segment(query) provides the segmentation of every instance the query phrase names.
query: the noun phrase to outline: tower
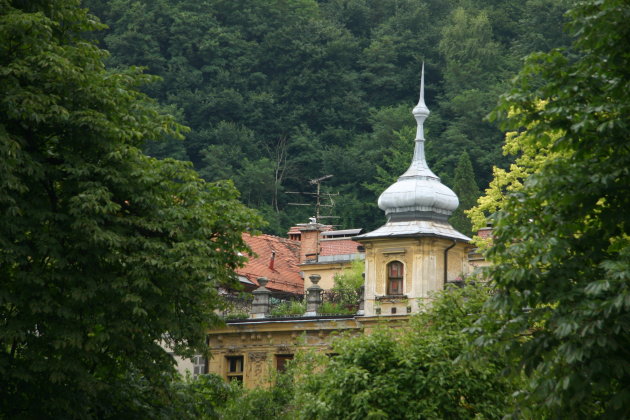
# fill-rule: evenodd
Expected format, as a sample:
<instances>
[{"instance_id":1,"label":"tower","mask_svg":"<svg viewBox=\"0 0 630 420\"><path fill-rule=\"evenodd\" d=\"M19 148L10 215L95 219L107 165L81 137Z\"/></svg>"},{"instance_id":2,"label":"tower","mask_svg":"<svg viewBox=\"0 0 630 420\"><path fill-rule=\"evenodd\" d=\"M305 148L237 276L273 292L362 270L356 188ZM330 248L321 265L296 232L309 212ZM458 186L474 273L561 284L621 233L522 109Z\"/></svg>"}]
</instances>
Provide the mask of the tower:
<instances>
[{"instance_id":1,"label":"tower","mask_svg":"<svg viewBox=\"0 0 630 420\"><path fill-rule=\"evenodd\" d=\"M419 101L412 111L417 123L414 154L410 165L406 172L379 196L378 205L386 214L387 220L386 224L371 232L354 237L366 247L365 316L388 315L401 315L418 311L419 301L430 297L430 293L443 289L446 283L466 274L466 249L471 239L456 230L448 223L448 218L459 204L456 194L441 182L439 177L430 170L426 161L424 147L425 140L423 124L430 112L424 101L424 63L422 69Z\"/></svg>"}]
</instances>

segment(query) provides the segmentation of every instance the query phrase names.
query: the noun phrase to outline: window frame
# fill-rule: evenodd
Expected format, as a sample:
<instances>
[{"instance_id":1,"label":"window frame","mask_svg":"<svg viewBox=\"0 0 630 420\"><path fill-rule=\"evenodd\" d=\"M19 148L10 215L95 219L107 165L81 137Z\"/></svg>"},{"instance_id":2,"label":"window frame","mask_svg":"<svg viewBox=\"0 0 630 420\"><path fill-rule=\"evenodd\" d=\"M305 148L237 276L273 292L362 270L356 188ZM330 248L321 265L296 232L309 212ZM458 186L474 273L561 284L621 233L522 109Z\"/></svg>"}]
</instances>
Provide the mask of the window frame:
<instances>
[{"instance_id":1,"label":"window frame","mask_svg":"<svg viewBox=\"0 0 630 420\"><path fill-rule=\"evenodd\" d=\"M386 286L387 295L392 296L400 296L404 295L404 284L405 270L405 266L403 262L398 260L394 260L387 263L386 268L386 278L387 282ZM397 264L401 265L400 266L399 271L399 276L396 277L392 276L392 267ZM393 281L399 282L399 288L395 288L400 292L393 292L394 288L392 286Z\"/></svg>"},{"instance_id":2,"label":"window frame","mask_svg":"<svg viewBox=\"0 0 630 420\"><path fill-rule=\"evenodd\" d=\"M193 377L195 378L199 376L200 375L207 374L208 372L208 362L207 358L201 355L196 355L192 357L193 369Z\"/></svg>"},{"instance_id":3,"label":"window frame","mask_svg":"<svg viewBox=\"0 0 630 420\"><path fill-rule=\"evenodd\" d=\"M242 385L244 378L244 369L245 371L244 359L245 359L243 355L232 355L228 356L225 356L226 364L226 379L231 382L232 381L239 381ZM233 366L232 362L236 362ZM240 365L240 370L238 369Z\"/></svg>"},{"instance_id":4,"label":"window frame","mask_svg":"<svg viewBox=\"0 0 630 420\"><path fill-rule=\"evenodd\" d=\"M276 354L275 357L276 366L276 370L279 372L285 372L287 363L290 363L294 358L294 354Z\"/></svg>"}]
</instances>

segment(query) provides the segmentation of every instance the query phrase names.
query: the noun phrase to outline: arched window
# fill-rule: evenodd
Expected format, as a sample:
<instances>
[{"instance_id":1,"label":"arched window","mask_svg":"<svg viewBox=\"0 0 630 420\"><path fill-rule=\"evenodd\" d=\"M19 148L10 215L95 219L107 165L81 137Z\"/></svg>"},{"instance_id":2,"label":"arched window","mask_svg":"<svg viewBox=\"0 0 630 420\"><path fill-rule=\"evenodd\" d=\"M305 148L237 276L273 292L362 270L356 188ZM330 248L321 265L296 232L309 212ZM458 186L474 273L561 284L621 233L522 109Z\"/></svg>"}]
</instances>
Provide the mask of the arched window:
<instances>
[{"instance_id":1,"label":"arched window","mask_svg":"<svg viewBox=\"0 0 630 420\"><path fill-rule=\"evenodd\" d=\"M392 261L387 266L387 295L403 295L403 286L404 268L403 264L399 261Z\"/></svg>"}]
</instances>

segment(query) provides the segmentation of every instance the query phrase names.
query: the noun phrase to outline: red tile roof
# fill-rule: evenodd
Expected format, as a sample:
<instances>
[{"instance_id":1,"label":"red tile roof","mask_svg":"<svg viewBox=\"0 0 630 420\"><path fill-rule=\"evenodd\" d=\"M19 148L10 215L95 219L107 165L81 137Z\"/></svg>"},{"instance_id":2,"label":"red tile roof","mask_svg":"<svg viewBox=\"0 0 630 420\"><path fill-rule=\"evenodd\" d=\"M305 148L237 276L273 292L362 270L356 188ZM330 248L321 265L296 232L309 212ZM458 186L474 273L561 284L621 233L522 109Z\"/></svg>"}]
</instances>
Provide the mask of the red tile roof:
<instances>
[{"instance_id":1,"label":"red tile roof","mask_svg":"<svg viewBox=\"0 0 630 420\"><path fill-rule=\"evenodd\" d=\"M361 244L345 237L344 239L324 239L320 240L320 255L323 256L339 255L354 254L359 253L358 248Z\"/></svg>"},{"instance_id":2,"label":"red tile roof","mask_svg":"<svg viewBox=\"0 0 630 420\"><path fill-rule=\"evenodd\" d=\"M258 277L265 277L270 280L266 287L273 291L298 294L304 294L304 281L300 275L299 261L300 257L300 242L270 235L252 236L248 234L243 234L243 239L256 255L248 256L249 260L244 267L237 270L237 274L245 277L258 287ZM272 269L271 262L273 251L275 255Z\"/></svg>"}]
</instances>

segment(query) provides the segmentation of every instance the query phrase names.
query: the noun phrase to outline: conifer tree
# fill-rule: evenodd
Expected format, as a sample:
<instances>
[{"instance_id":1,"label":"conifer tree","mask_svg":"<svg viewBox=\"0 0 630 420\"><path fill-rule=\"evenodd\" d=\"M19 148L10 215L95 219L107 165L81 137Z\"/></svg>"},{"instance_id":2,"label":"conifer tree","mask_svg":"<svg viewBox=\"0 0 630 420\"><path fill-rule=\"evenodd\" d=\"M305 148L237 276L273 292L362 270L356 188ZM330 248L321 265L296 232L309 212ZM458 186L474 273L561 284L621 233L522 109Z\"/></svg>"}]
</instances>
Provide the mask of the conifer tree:
<instances>
[{"instance_id":1,"label":"conifer tree","mask_svg":"<svg viewBox=\"0 0 630 420\"><path fill-rule=\"evenodd\" d=\"M472 232L471 222L465 211L471 208L475 205L480 194L478 186L475 180L474 172L472 166L468 153L463 152L460 156L455 172L453 190L457 195L459 199L459 206L449 220L453 227L466 235L471 236Z\"/></svg>"}]
</instances>

